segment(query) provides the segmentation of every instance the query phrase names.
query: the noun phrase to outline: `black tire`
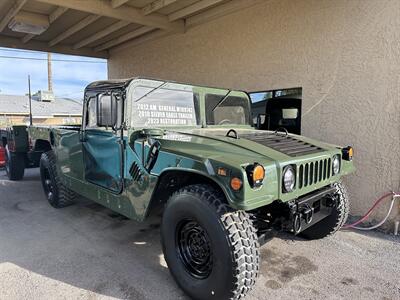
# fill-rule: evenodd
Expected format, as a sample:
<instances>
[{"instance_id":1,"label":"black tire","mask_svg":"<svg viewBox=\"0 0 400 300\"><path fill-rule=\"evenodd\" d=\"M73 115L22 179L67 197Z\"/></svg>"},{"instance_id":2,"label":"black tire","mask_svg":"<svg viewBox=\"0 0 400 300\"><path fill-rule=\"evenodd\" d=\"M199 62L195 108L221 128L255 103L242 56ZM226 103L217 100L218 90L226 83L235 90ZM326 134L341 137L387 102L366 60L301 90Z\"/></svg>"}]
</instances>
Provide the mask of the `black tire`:
<instances>
[{"instance_id":1,"label":"black tire","mask_svg":"<svg viewBox=\"0 0 400 300\"><path fill-rule=\"evenodd\" d=\"M56 158L52 150L48 152L43 153L40 160L40 172L42 185L47 199L51 206L55 208L62 208L73 204L76 197L76 194L65 186L61 181L59 176L57 172L56 163Z\"/></svg>"},{"instance_id":2,"label":"black tire","mask_svg":"<svg viewBox=\"0 0 400 300\"><path fill-rule=\"evenodd\" d=\"M168 201L163 215L161 233L164 256L172 275L183 291L194 299L242 299L251 289L255 283L259 270L259 245L256 231L249 214L244 211L231 209L224 201L224 195L207 185L191 185L180 190L172 195Z\"/></svg>"},{"instance_id":3,"label":"black tire","mask_svg":"<svg viewBox=\"0 0 400 300\"><path fill-rule=\"evenodd\" d=\"M25 164L25 158L24 154L20 153L9 152L8 145L6 145L5 150L5 159L6 163L5 167L7 176L8 176L9 180L15 181L22 180L24 176Z\"/></svg>"},{"instance_id":4,"label":"black tire","mask_svg":"<svg viewBox=\"0 0 400 300\"><path fill-rule=\"evenodd\" d=\"M332 235L338 231L344 225L347 220L350 208L350 203L347 191L344 185L340 182L333 184L336 188L336 194L338 198L338 203L335 207L331 215L322 220L311 227L303 231L300 235L308 239L320 239Z\"/></svg>"}]
</instances>

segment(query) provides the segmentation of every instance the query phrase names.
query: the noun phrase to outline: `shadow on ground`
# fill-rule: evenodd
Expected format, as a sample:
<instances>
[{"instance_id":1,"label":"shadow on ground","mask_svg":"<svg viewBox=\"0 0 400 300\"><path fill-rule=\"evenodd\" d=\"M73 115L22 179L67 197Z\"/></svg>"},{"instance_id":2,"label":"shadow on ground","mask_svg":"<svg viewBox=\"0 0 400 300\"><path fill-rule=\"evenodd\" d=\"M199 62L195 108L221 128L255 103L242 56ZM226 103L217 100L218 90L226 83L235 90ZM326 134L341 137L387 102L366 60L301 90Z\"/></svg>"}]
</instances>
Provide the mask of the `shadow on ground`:
<instances>
[{"instance_id":1,"label":"shadow on ground","mask_svg":"<svg viewBox=\"0 0 400 300\"><path fill-rule=\"evenodd\" d=\"M121 299L187 299L171 277L163 257L160 242L160 216L153 216L143 223L129 220L96 203L81 198L76 205L57 210L49 206L44 197L37 170L28 170L22 182L11 182L6 179L4 172L0 171L0 299L57 299L66 297L76 299L106 299L111 297ZM316 241L306 241L288 234L279 234L261 248L261 272L255 288L246 299L258 299L273 298L288 299L299 298L310 299L333 298L400 299L400 286L397 279L400 266L400 250L398 241L378 233L363 235L353 232L340 232L332 238Z\"/></svg>"},{"instance_id":2,"label":"shadow on ground","mask_svg":"<svg viewBox=\"0 0 400 300\"><path fill-rule=\"evenodd\" d=\"M183 294L176 286L170 275L162 255L160 243L160 217L153 216L144 223L132 221L102 206L80 197L75 205L59 210L53 209L47 204L42 191L38 173L30 170L22 182L6 182L4 173L0 173L0 264L7 262L40 275L98 294L127 299L154 299L154 295L159 295L160 299L171 299L182 298Z\"/></svg>"}]
</instances>

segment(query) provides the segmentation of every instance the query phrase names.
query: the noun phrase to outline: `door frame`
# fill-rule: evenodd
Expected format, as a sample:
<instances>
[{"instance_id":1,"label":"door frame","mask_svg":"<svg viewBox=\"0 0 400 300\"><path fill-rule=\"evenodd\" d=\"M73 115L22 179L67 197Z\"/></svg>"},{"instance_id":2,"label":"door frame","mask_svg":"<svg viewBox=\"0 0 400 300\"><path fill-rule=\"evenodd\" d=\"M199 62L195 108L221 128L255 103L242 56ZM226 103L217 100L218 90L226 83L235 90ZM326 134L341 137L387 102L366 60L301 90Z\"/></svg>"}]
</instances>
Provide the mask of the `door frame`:
<instances>
[{"instance_id":1,"label":"door frame","mask_svg":"<svg viewBox=\"0 0 400 300\"><path fill-rule=\"evenodd\" d=\"M124 189L124 184L125 150L125 143L123 134L124 126L125 96L125 90L119 89L110 89L108 90L86 91L85 90L85 94L83 106L83 115L80 133L80 140L82 148L83 163L84 165L83 172L84 172L83 176L84 180L88 183L105 189L110 192L114 194L121 194ZM97 123L98 105L98 96L102 94L108 94L112 95L115 94L119 95L121 101L119 115L120 123L117 130L112 129L112 134L117 137L117 143L119 144L120 162L120 187L119 191L116 191L106 187L107 186L100 185L91 181L86 178L86 156L85 152L87 151L84 144L86 141L86 132L89 130L103 131L104 132L109 130L101 127L97 127ZM96 102L95 104L96 110L96 128L88 128L88 110L89 100L94 98Z\"/></svg>"}]
</instances>

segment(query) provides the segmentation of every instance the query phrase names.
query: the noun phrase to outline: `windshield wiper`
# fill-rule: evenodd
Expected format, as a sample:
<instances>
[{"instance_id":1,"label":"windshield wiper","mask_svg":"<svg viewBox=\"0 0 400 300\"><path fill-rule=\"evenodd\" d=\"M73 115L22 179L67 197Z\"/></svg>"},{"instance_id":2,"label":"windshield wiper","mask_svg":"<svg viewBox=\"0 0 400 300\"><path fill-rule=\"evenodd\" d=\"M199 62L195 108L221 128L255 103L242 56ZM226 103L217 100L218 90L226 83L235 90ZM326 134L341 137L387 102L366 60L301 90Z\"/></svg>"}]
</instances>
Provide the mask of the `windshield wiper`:
<instances>
[{"instance_id":1,"label":"windshield wiper","mask_svg":"<svg viewBox=\"0 0 400 300\"><path fill-rule=\"evenodd\" d=\"M214 111L214 110L226 100L232 91L233 90L228 90L228 92L226 93L212 110L213 113Z\"/></svg>"},{"instance_id":2,"label":"windshield wiper","mask_svg":"<svg viewBox=\"0 0 400 300\"><path fill-rule=\"evenodd\" d=\"M137 102L148 96L150 94L158 90L164 86L168 83L170 82L167 81L165 82L164 82L160 85L158 87L154 88L145 94L135 101L136 102Z\"/></svg>"}]
</instances>

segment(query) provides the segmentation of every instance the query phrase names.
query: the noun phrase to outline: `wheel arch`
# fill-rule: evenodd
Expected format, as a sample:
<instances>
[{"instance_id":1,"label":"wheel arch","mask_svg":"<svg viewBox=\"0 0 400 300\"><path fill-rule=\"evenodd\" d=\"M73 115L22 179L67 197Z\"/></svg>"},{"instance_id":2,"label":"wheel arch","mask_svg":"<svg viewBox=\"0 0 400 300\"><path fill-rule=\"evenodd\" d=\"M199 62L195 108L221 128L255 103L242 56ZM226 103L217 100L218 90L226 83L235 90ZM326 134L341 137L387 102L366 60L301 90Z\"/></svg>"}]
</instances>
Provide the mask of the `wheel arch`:
<instances>
[{"instance_id":1,"label":"wheel arch","mask_svg":"<svg viewBox=\"0 0 400 300\"><path fill-rule=\"evenodd\" d=\"M198 184L206 184L221 192L224 196L225 201L228 205L233 207L232 203L233 203L226 190L222 185L213 178L199 171L183 169L181 168L169 168L160 173L159 178L152 194L148 208L146 213L146 217L152 213L155 209L161 205L164 205L171 195L182 188L189 185Z\"/></svg>"},{"instance_id":2,"label":"wheel arch","mask_svg":"<svg viewBox=\"0 0 400 300\"><path fill-rule=\"evenodd\" d=\"M33 150L39 152L47 152L53 149L49 141L44 139L36 139L34 145Z\"/></svg>"}]
</instances>

